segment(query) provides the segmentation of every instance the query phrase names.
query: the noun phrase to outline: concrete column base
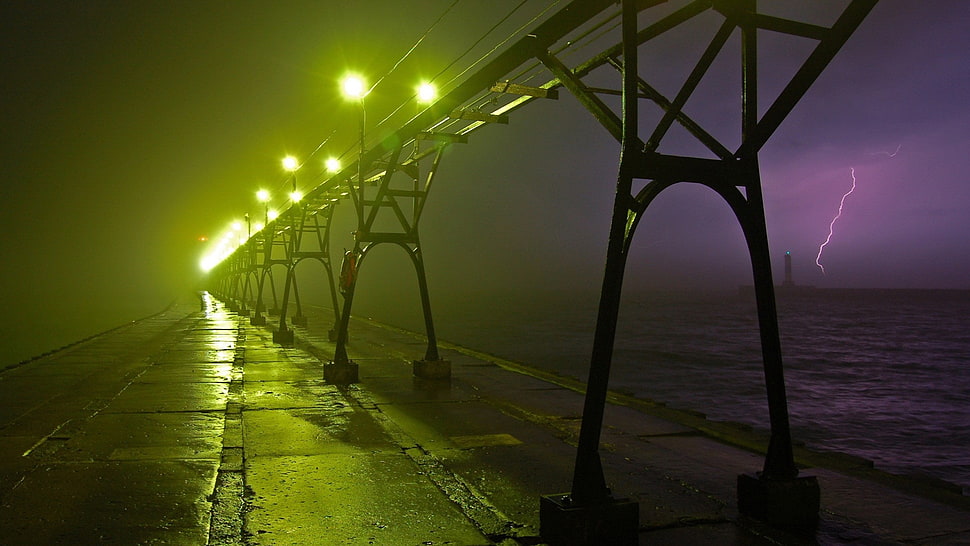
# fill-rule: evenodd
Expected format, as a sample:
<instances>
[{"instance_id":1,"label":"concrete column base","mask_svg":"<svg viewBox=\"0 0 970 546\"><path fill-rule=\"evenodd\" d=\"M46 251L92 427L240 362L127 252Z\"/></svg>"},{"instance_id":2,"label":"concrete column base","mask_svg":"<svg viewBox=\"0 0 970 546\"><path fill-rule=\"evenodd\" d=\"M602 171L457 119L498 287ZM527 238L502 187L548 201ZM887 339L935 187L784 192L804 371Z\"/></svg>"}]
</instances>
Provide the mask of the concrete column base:
<instances>
[{"instance_id":1,"label":"concrete column base","mask_svg":"<svg viewBox=\"0 0 970 546\"><path fill-rule=\"evenodd\" d=\"M266 324L266 317L260 313L255 313L250 319L250 324L256 326L262 326Z\"/></svg>"},{"instance_id":2,"label":"concrete column base","mask_svg":"<svg viewBox=\"0 0 970 546\"><path fill-rule=\"evenodd\" d=\"M273 342L284 346L293 347L295 339L293 330L287 329L285 330L274 330L273 335Z\"/></svg>"},{"instance_id":3,"label":"concrete column base","mask_svg":"<svg viewBox=\"0 0 970 546\"><path fill-rule=\"evenodd\" d=\"M540 499L540 533L542 540L552 546L592 546L597 545L636 546L639 542L639 510L637 502L626 499L612 499L606 502L587 505L574 505L569 494L544 495Z\"/></svg>"},{"instance_id":4,"label":"concrete column base","mask_svg":"<svg viewBox=\"0 0 970 546\"><path fill-rule=\"evenodd\" d=\"M324 376L325 382L332 384L339 384L344 385L359 382L358 369L358 364L351 362L344 364L330 363L324 365Z\"/></svg>"},{"instance_id":5,"label":"concrete column base","mask_svg":"<svg viewBox=\"0 0 970 546\"><path fill-rule=\"evenodd\" d=\"M279 309L274 307L274 308L269 309L268 314L270 315L274 315L278 316L279 314Z\"/></svg>"},{"instance_id":6,"label":"concrete column base","mask_svg":"<svg viewBox=\"0 0 970 546\"><path fill-rule=\"evenodd\" d=\"M291 323L302 327L306 327L307 323L307 318L302 315L294 315L291 319Z\"/></svg>"},{"instance_id":7,"label":"concrete column base","mask_svg":"<svg viewBox=\"0 0 970 546\"><path fill-rule=\"evenodd\" d=\"M762 479L759 473L746 473L738 476L737 483L738 510L744 515L758 519L772 526L793 531L807 533L814 532L819 519L820 489L816 476L801 476L786 480Z\"/></svg>"},{"instance_id":8,"label":"concrete column base","mask_svg":"<svg viewBox=\"0 0 970 546\"><path fill-rule=\"evenodd\" d=\"M413 375L423 379L447 379L451 377L451 362L447 360L415 360L413 363Z\"/></svg>"},{"instance_id":9,"label":"concrete column base","mask_svg":"<svg viewBox=\"0 0 970 546\"><path fill-rule=\"evenodd\" d=\"M241 309L237 311L237 314L242 317L249 317L251 314L251 310L247 309Z\"/></svg>"}]
</instances>

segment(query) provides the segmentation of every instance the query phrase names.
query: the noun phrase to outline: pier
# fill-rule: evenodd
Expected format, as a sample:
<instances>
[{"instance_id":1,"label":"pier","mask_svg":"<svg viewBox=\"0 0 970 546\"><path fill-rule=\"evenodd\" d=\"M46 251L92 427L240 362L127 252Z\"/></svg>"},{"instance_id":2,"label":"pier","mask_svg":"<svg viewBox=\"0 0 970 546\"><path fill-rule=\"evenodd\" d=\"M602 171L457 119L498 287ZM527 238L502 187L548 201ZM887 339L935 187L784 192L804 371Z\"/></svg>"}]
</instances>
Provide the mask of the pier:
<instances>
[{"instance_id":1,"label":"pier","mask_svg":"<svg viewBox=\"0 0 970 546\"><path fill-rule=\"evenodd\" d=\"M431 380L414 377L411 361L426 341L417 334L357 318L351 321L349 342L360 368L360 383L340 386L323 381L323 368L334 346L324 330L297 327L294 347L274 345L272 329L254 325L206 293L200 301L186 298L162 312L0 372L0 458L0 535L4 544L446 544L489 545L540 544L539 496L569 488L583 404L581 382L440 341L442 355L453 363L451 378ZM904 543L963 544L970 540L970 502L957 490L938 484L883 474L861 459L796 449L796 462L821 483L820 525L812 535L791 534L738 514L736 479L763 459L764 437L747 429L611 391L605 411L602 454L606 477L614 497L637 502L639 544L771 544ZM309 305L305 310L310 324L326 323L328 310Z\"/></svg>"}]
</instances>

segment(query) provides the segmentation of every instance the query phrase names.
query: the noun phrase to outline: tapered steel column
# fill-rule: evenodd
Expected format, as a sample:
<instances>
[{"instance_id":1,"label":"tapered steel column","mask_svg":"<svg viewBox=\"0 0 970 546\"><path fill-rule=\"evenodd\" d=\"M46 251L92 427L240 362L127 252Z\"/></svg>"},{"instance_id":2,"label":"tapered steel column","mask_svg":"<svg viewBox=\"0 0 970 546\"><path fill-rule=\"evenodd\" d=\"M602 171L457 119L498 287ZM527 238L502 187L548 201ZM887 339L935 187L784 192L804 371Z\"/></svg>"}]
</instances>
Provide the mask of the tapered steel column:
<instances>
[{"instance_id":1,"label":"tapered steel column","mask_svg":"<svg viewBox=\"0 0 970 546\"><path fill-rule=\"evenodd\" d=\"M625 0L623 6L622 136L621 151L604 275L599 306L574 475L572 493L573 501L582 504L601 502L609 498L609 490L606 486L598 451L605 405L626 261L627 226L633 212L632 185L633 176L641 151L637 131L638 106L636 2Z\"/></svg>"},{"instance_id":2,"label":"tapered steel column","mask_svg":"<svg viewBox=\"0 0 970 546\"><path fill-rule=\"evenodd\" d=\"M286 249L286 264L287 270L279 318L278 328L273 335L274 342L283 345L292 345L294 341L293 331L287 327L287 313L291 286L294 291L298 312L301 316L299 298L296 286L295 269L298 262L296 255L299 244L298 233L302 232L306 211L305 206L301 208L301 217L299 221L299 231L296 217L295 202L291 208L290 229L290 236ZM294 177L294 193L296 184Z\"/></svg>"},{"instance_id":3,"label":"tapered steel column","mask_svg":"<svg viewBox=\"0 0 970 546\"><path fill-rule=\"evenodd\" d=\"M430 297L424 264L419 243L413 251L404 245L405 249L409 254L416 271L423 314L428 341L425 356L425 361L435 361L440 360L438 350L430 301Z\"/></svg>"},{"instance_id":4,"label":"tapered steel column","mask_svg":"<svg viewBox=\"0 0 970 546\"><path fill-rule=\"evenodd\" d=\"M793 479L799 471L795 468L792 450L790 428L774 289L760 175L758 168L757 150L739 159L749 165L750 179L745 181L747 205L743 220L747 225L744 229L752 264L769 413L771 438L764 465L763 477L771 479ZM757 126L758 118L757 29L752 23L742 24L742 142L751 138ZM756 0L743 0L743 7L750 13L756 13Z\"/></svg>"},{"instance_id":5,"label":"tapered steel column","mask_svg":"<svg viewBox=\"0 0 970 546\"><path fill-rule=\"evenodd\" d=\"M635 0L624 0L622 10L623 56L622 85L622 130L621 151L604 275L599 306L571 493L567 495L551 495L540 498L540 532L544 540L554 545L593 544L636 545L638 540L639 516L637 503L626 500L614 500L606 484L599 453L599 446L604 413L626 260L629 229L636 214L632 194L632 182L642 147L637 135L638 78L637 73L637 12Z\"/></svg>"}]
</instances>

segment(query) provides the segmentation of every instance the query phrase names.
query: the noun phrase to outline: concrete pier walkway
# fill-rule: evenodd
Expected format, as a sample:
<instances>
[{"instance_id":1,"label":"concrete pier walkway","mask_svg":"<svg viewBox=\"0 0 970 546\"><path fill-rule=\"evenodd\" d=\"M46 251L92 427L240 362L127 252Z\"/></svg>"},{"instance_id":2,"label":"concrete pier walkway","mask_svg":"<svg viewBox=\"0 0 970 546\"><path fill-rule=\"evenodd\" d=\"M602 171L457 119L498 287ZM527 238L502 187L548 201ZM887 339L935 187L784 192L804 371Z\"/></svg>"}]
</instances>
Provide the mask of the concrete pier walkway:
<instances>
[{"instance_id":1,"label":"concrete pier walkway","mask_svg":"<svg viewBox=\"0 0 970 546\"><path fill-rule=\"evenodd\" d=\"M295 348L274 346L270 329L253 326L218 302L186 300L154 316L0 372L0 544L347 544L436 545L539 544L538 496L569 490L583 399L578 382L444 343L441 356L453 362L451 381L423 381L412 376L410 361L423 355L423 341L413 334L362 320L352 320L349 354L360 366L360 383L340 387L323 382L323 363L332 353L325 313L309 311L310 329L298 328ZM820 480L823 517L815 537L798 537L738 517L735 498L736 475L760 469L759 436L741 427L707 421L701 417L615 393L607 410L602 463L616 496L639 500L642 544L970 544L970 499L943 485L885 475L858 459L799 451L798 458Z\"/></svg>"}]
</instances>

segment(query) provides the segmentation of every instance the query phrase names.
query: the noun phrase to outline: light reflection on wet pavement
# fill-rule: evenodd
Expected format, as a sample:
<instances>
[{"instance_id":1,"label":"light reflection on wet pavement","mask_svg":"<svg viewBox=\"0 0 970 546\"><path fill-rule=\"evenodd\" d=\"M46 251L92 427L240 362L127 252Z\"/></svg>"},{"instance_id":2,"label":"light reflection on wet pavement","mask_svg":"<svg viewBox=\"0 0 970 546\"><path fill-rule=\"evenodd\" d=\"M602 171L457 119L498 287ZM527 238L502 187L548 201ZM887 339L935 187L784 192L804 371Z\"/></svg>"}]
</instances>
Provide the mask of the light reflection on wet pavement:
<instances>
[{"instance_id":1,"label":"light reflection on wet pavement","mask_svg":"<svg viewBox=\"0 0 970 546\"><path fill-rule=\"evenodd\" d=\"M0 534L6 543L352 544L538 544L538 496L566 490L571 476L582 397L567 385L509 371L492 361L453 348L442 351L454 367L451 380L429 382L412 377L409 359L421 346L411 334L358 321L353 326L352 356L360 365L361 383L344 386L325 383L320 356L332 351L325 310L309 310L310 328L298 328L296 349L273 345L271 329L252 326L210 297L201 313L196 302L181 303L165 312L0 374ZM627 406L608 406L602 458L616 495L639 500L641 538L670 543L758 544L771 542L831 544L849 537L873 543L967 536L967 509L936 503L828 470L817 469L823 489L823 520L815 537L801 538L738 522L735 501L735 475L759 468L762 457L712 440L684 424L650 414L630 399Z\"/></svg>"}]
</instances>

